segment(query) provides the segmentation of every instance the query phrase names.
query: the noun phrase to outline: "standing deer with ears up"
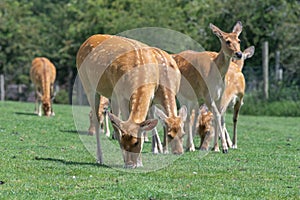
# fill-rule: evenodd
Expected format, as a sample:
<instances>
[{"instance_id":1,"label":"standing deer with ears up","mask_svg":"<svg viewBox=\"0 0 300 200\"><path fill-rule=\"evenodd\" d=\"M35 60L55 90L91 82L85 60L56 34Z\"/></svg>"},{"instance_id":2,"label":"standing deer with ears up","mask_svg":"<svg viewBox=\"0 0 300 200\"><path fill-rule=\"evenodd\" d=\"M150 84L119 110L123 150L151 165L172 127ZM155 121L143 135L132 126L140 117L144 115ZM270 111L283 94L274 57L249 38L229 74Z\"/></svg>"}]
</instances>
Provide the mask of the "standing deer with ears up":
<instances>
[{"instance_id":1,"label":"standing deer with ears up","mask_svg":"<svg viewBox=\"0 0 300 200\"><path fill-rule=\"evenodd\" d=\"M55 67L47 58L43 57L38 57L32 60L32 66L30 70L30 75L31 79L35 86L36 94L36 98L35 113L39 114L38 115L38 116L42 116L42 115L41 106L42 108L45 116L54 116L55 114L53 110L52 104L54 104L52 102L55 96L54 89L54 84L56 77L56 69Z\"/></svg>"},{"instance_id":2,"label":"standing deer with ears up","mask_svg":"<svg viewBox=\"0 0 300 200\"><path fill-rule=\"evenodd\" d=\"M226 86L222 97L220 105L222 118L222 125L224 129L227 142L229 147L237 148L237 124L238 114L241 107L243 103L243 99L245 92L245 87L246 85L244 76L242 72L245 60L253 56L255 49L253 45L243 51L242 59L237 60L233 59L231 63L227 73L225 77ZM204 150L208 150L210 139L210 132L209 134L210 126L209 119L205 116L211 114L210 112L206 113L200 112L199 123L205 119L205 124L201 123L204 125L201 130L199 127L199 134L201 137L201 145L200 149ZM232 103L234 108L233 119L233 125L234 123L233 132L233 144L231 141L226 127L224 121L225 113L230 103ZM217 52L211 52L212 57L217 56ZM203 133L202 129L209 130Z\"/></svg>"},{"instance_id":3,"label":"standing deer with ears up","mask_svg":"<svg viewBox=\"0 0 300 200\"><path fill-rule=\"evenodd\" d=\"M227 73L225 78L226 84L224 93L222 97L220 109L221 110L222 120L223 125L227 140L227 142L232 148L236 149L237 147L237 123L239 111L241 107L243 104L243 99L244 97L246 84L244 76L242 72L245 60L252 57L254 53L256 47L252 46L243 51L243 54L242 59L233 59L232 63L230 66L228 73ZM226 111L228 107L231 102L232 102L234 107L233 120L233 144L230 140L230 138L224 122L225 122L224 117Z\"/></svg>"},{"instance_id":4,"label":"standing deer with ears up","mask_svg":"<svg viewBox=\"0 0 300 200\"><path fill-rule=\"evenodd\" d=\"M240 41L238 37L242 31L242 22L237 22L231 33L226 33L222 31L214 25L210 23L210 28L219 39L221 44L221 48L217 56L213 57L207 52L197 52L188 50L175 55L174 56L182 75L188 82L193 89L198 101L198 105L204 102L213 113L214 117L214 126L215 134L213 151L219 151L218 140L218 136L220 135L224 154L228 152L228 148L221 123L220 102L224 90L225 80L225 76L228 70L232 58L238 59L242 59L242 53L240 49ZM186 98L192 100L190 94L193 92L180 89L180 94ZM187 147L191 147L192 138L192 133L188 133ZM190 149L194 151L194 147Z\"/></svg>"},{"instance_id":5,"label":"standing deer with ears up","mask_svg":"<svg viewBox=\"0 0 300 200\"><path fill-rule=\"evenodd\" d=\"M77 68L90 104L94 113L99 110L99 103L102 95L112 100L111 101L112 112L121 111L122 116L127 120L123 121L114 114L108 113L115 130L121 148L124 161L126 168L133 168L142 166L141 153L143 142L142 135L144 131L148 131L154 128L157 123L157 119L152 119L146 120L147 113L154 97L159 88L160 99L164 108L171 119L177 117L177 112L176 105L167 102L173 99L179 87L181 75L175 61L167 54L161 50L146 45L137 41L122 37L107 35L93 35L82 44L77 54ZM99 136L99 127L96 127L97 151L97 156L98 162L103 163L102 154ZM160 72L167 76L172 75L172 81L177 84L168 84L168 80L162 79ZM166 83L166 87L161 85ZM180 124L182 120L178 120ZM178 134L174 133L174 137ZM168 91L171 93L164 93Z\"/></svg>"}]
</instances>

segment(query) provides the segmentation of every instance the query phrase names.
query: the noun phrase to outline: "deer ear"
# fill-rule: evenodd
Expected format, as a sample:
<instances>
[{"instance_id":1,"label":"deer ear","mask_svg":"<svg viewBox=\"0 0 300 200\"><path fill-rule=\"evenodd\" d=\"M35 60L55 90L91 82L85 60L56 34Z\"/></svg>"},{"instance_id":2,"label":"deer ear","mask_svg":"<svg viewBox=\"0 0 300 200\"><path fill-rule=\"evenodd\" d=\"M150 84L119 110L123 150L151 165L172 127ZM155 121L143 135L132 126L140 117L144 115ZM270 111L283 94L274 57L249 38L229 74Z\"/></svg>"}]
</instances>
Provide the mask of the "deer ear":
<instances>
[{"instance_id":1,"label":"deer ear","mask_svg":"<svg viewBox=\"0 0 300 200\"><path fill-rule=\"evenodd\" d=\"M116 116L113 114L109 112L108 111L108 115L112 123L112 125L119 129L121 129L121 125L122 121Z\"/></svg>"},{"instance_id":2,"label":"deer ear","mask_svg":"<svg viewBox=\"0 0 300 200\"><path fill-rule=\"evenodd\" d=\"M165 113L161 110L155 106L154 107L154 115L158 117L160 121L162 121L164 124L164 120L165 121L167 117Z\"/></svg>"},{"instance_id":3,"label":"deer ear","mask_svg":"<svg viewBox=\"0 0 300 200\"><path fill-rule=\"evenodd\" d=\"M216 26L211 23L210 24L209 26L210 28L217 37L222 38L223 38L224 32L222 31Z\"/></svg>"},{"instance_id":4,"label":"deer ear","mask_svg":"<svg viewBox=\"0 0 300 200\"><path fill-rule=\"evenodd\" d=\"M241 21L238 21L234 27L232 32L237 34L238 37L242 31L243 26L242 25Z\"/></svg>"},{"instance_id":5,"label":"deer ear","mask_svg":"<svg viewBox=\"0 0 300 200\"><path fill-rule=\"evenodd\" d=\"M250 58L254 55L255 49L255 47L253 46L250 47L244 50L243 54L245 55L245 59Z\"/></svg>"},{"instance_id":6,"label":"deer ear","mask_svg":"<svg viewBox=\"0 0 300 200\"><path fill-rule=\"evenodd\" d=\"M184 105L180 108L179 113L180 118L181 116L182 121L186 121L187 115L187 107Z\"/></svg>"},{"instance_id":7,"label":"deer ear","mask_svg":"<svg viewBox=\"0 0 300 200\"><path fill-rule=\"evenodd\" d=\"M142 130L147 131L149 131L153 129L157 125L158 121L157 119L151 119L147 120L141 123L140 126L142 129Z\"/></svg>"}]
</instances>

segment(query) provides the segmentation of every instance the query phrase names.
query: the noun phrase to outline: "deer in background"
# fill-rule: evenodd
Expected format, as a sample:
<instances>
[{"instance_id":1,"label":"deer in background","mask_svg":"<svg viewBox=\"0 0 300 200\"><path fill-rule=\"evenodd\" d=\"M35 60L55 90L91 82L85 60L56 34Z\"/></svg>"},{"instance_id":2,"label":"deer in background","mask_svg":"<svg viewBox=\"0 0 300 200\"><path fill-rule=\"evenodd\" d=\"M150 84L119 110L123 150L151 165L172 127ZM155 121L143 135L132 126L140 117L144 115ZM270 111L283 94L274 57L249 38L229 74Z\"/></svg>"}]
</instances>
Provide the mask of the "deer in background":
<instances>
[{"instance_id":1,"label":"deer in background","mask_svg":"<svg viewBox=\"0 0 300 200\"><path fill-rule=\"evenodd\" d=\"M245 92L245 87L246 85L244 76L242 72L245 60L252 57L255 50L254 46L251 46L243 51L242 58L238 60L233 59L230 65L227 73L225 77L226 86L220 104L222 120L222 125L224 129L227 142L229 147L237 148L237 123L239 111L243 103L243 99ZM208 150L209 143L211 138L210 135L213 135L209 131L213 131L210 126L209 118L208 116L213 115L209 112L206 112L202 110L199 115L199 120L198 118L199 124L204 125L201 127L199 127L198 132L201 138L201 142L200 149L203 150ZM225 119L224 119L226 111L231 102L234 108L233 119L233 144L231 141L227 129L225 125ZM213 57L217 56L217 53L213 52L210 52ZM206 129L207 131L202 131ZM210 120L212 120L211 116Z\"/></svg>"},{"instance_id":2,"label":"deer in background","mask_svg":"<svg viewBox=\"0 0 300 200\"><path fill-rule=\"evenodd\" d=\"M122 37L107 35L93 35L82 44L77 54L77 68L85 91L91 106L94 113L99 110L100 95L111 99L111 103L112 113L107 112L115 129L117 137L122 151L125 167L133 168L142 166L141 153L143 144L142 133L153 129L156 125L158 121L155 119L146 120L147 113L157 90L160 88L162 93L160 102L163 103L165 111L170 113L168 117L173 118L177 117L177 109L173 108L177 104L168 103L171 98L175 98L176 91L179 87L181 74L174 60L166 53L156 48L150 47L137 41ZM98 162L103 163L102 154L99 136L99 128L96 127L97 153ZM125 122L114 114L116 110L120 110L123 117L127 119ZM168 78L171 76L172 80L161 79L160 72ZM160 87L159 83L166 84L166 87ZM165 95L164 91L172 91ZM172 84L167 83L172 82Z\"/></svg>"},{"instance_id":3,"label":"deer in background","mask_svg":"<svg viewBox=\"0 0 300 200\"><path fill-rule=\"evenodd\" d=\"M214 25L210 23L210 28L219 39L222 47L216 57L212 57L208 52L197 52L189 50L174 55L174 58L181 72L182 76L186 79L196 95L196 100L199 105L204 102L212 112L214 116L214 129L216 133L214 139L214 144L213 151L219 151L218 140L218 135L220 135L224 154L228 152L228 148L221 123L220 104L221 98L224 91L225 80L225 76L228 70L232 58L238 59L242 59L242 53L240 50L240 41L238 37L242 31L242 22L237 22L231 33L226 33L222 31ZM182 88L179 93L187 99L193 100L190 95L192 92ZM191 141L192 133L188 133L187 147L189 148L192 146ZM194 147L190 149L194 151Z\"/></svg>"},{"instance_id":4,"label":"deer in background","mask_svg":"<svg viewBox=\"0 0 300 200\"><path fill-rule=\"evenodd\" d=\"M32 62L32 66L30 70L30 77L35 87L36 96L35 111L38 115L38 116L42 116L42 115L41 106L45 115L48 116L54 116L55 114L52 106L53 102L52 102L55 96L54 89L54 84L56 77L56 69L55 67L47 58L43 57L36 57L38 58L34 58Z\"/></svg>"}]
</instances>

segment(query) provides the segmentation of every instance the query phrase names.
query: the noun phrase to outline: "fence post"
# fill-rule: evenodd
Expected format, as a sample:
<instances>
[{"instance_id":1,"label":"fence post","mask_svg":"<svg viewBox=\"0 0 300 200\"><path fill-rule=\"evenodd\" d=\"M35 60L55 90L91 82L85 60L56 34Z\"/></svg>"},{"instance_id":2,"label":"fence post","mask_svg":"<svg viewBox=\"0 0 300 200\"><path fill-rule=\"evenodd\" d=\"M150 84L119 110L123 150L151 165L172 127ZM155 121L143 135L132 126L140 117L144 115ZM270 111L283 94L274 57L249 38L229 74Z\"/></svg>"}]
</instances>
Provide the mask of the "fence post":
<instances>
[{"instance_id":1,"label":"fence post","mask_svg":"<svg viewBox=\"0 0 300 200\"><path fill-rule=\"evenodd\" d=\"M264 89L264 98L267 100L269 97L269 50L268 43L267 41L263 43L262 50L262 63L263 71Z\"/></svg>"},{"instance_id":2,"label":"fence post","mask_svg":"<svg viewBox=\"0 0 300 200\"><path fill-rule=\"evenodd\" d=\"M282 79L282 69L280 67L280 51L276 51L275 56L275 80L277 81L281 81Z\"/></svg>"},{"instance_id":3,"label":"fence post","mask_svg":"<svg viewBox=\"0 0 300 200\"><path fill-rule=\"evenodd\" d=\"M1 97L0 95L0 100L3 101L5 100L5 91L4 82L5 84L4 80L4 76L2 73L0 76L0 91Z\"/></svg>"}]
</instances>

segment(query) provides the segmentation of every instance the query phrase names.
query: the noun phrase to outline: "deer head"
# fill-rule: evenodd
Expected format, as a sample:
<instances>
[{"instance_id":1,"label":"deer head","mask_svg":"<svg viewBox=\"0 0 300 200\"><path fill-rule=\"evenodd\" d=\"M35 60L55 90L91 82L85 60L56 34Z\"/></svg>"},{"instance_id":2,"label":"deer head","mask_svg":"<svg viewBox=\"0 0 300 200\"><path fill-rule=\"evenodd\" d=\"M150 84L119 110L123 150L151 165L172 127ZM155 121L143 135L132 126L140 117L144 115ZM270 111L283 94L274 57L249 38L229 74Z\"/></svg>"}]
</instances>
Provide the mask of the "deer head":
<instances>
[{"instance_id":1,"label":"deer head","mask_svg":"<svg viewBox=\"0 0 300 200\"><path fill-rule=\"evenodd\" d=\"M44 96L38 91L35 93L37 93L37 97L41 100L42 104L42 108L45 116L50 116L51 114L51 105L50 98L48 98Z\"/></svg>"},{"instance_id":2,"label":"deer head","mask_svg":"<svg viewBox=\"0 0 300 200\"><path fill-rule=\"evenodd\" d=\"M210 28L213 32L219 39L221 41L221 45L224 53L226 56L232 57L236 59L241 59L242 57L242 53L240 49L240 41L238 38L238 37L242 31L242 24L239 20L234 27L232 32L230 33L226 33L222 31L216 26L212 24L210 24Z\"/></svg>"},{"instance_id":3,"label":"deer head","mask_svg":"<svg viewBox=\"0 0 300 200\"><path fill-rule=\"evenodd\" d=\"M42 105L43 111L45 116L50 116L52 112L51 109L51 103L49 98L42 98Z\"/></svg>"},{"instance_id":4,"label":"deer head","mask_svg":"<svg viewBox=\"0 0 300 200\"><path fill-rule=\"evenodd\" d=\"M253 46L251 46L249 47L243 51L242 56L242 58L238 60L233 58L232 60L236 65L237 63L237 65L241 72L242 70L244 65L244 61L249 58L250 58L254 55L255 49L255 47Z\"/></svg>"},{"instance_id":5,"label":"deer head","mask_svg":"<svg viewBox=\"0 0 300 200\"><path fill-rule=\"evenodd\" d=\"M179 111L179 116L177 117L169 117L161 110L155 106L154 109L154 113L160 120L163 124L166 131L168 143L171 145L171 150L173 154L182 154L183 152L183 138L185 134L183 127L184 127L184 121L186 121L187 115L187 110L186 106L182 106Z\"/></svg>"},{"instance_id":6,"label":"deer head","mask_svg":"<svg viewBox=\"0 0 300 200\"><path fill-rule=\"evenodd\" d=\"M146 120L143 122L139 123L135 123L131 121L123 121L113 114L109 112L108 111L108 115L111 121L113 126L114 126L119 130L119 134L118 138L119 142L122 152L125 165L124 167L127 168L134 168L142 166L139 160L143 143L142 134L143 132L152 130L157 124L159 120L155 119Z\"/></svg>"}]
</instances>

